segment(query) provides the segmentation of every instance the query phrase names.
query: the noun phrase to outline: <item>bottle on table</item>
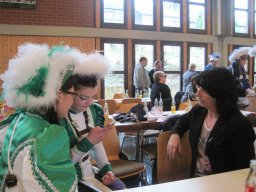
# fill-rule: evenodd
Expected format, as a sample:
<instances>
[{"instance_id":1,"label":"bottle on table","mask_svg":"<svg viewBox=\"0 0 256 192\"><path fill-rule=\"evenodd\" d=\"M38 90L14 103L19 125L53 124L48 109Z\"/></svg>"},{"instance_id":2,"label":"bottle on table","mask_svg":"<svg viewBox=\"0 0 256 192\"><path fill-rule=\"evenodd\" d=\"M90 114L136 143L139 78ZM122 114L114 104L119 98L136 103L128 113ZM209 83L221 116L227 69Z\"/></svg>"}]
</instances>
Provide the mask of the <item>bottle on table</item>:
<instances>
[{"instance_id":1,"label":"bottle on table","mask_svg":"<svg viewBox=\"0 0 256 192\"><path fill-rule=\"evenodd\" d=\"M104 117L107 118L108 118L109 114L109 108L107 102L105 102L104 107Z\"/></svg>"},{"instance_id":2,"label":"bottle on table","mask_svg":"<svg viewBox=\"0 0 256 192\"><path fill-rule=\"evenodd\" d=\"M174 114L176 113L176 109L175 102L173 99L171 106L171 113Z\"/></svg>"},{"instance_id":3,"label":"bottle on table","mask_svg":"<svg viewBox=\"0 0 256 192\"><path fill-rule=\"evenodd\" d=\"M256 160L251 160L250 163L250 168L249 173L246 179L245 186L245 192L255 192L256 190Z\"/></svg>"},{"instance_id":4,"label":"bottle on table","mask_svg":"<svg viewBox=\"0 0 256 192\"><path fill-rule=\"evenodd\" d=\"M160 95L160 97L158 105L159 105L158 110L159 108L159 112L163 112L163 101L161 96L161 92Z\"/></svg>"},{"instance_id":5,"label":"bottle on table","mask_svg":"<svg viewBox=\"0 0 256 192\"><path fill-rule=\"evenodd\" d=\"M136 89L135 98L139 98L139 89Z\"/></svg>"}]
</instances>

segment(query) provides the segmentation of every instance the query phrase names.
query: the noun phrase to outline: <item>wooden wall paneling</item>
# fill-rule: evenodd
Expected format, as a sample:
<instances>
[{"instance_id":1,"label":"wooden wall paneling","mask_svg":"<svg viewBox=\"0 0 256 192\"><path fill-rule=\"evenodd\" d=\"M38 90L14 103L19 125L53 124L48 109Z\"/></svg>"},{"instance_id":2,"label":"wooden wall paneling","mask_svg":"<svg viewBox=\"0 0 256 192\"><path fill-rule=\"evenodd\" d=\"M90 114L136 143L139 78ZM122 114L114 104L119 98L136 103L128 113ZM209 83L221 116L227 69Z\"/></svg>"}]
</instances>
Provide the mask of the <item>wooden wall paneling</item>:
<instances>
[{"instance_id":1,"label":"wooden wall paneling","mask_svg":"<svg viewBox=\"0 0 256 192\"><path fill-rule=\"evenodd\" d=\"M95 44L94 42L95 46L95 50L98 50L103 51L105 50L101 50L101 43L100 38L95 38ZM102 85L102 81L99 81L98 90L96 97L98 99L100 99L102 94L101 89L102 91L102 86L105 86L103 85Z\"/></svg>"},{"instance_id":2,"label":"wooden wall paneling","mask_svg":"<svg viewBox=\"0 0 256 192\"><path fill-rule=\"evenodd\" d=\"M127 5L126 3L127 9L127 29L130 30L132 29L132 17L131 4L131 0L127 0Z\"/></svg>"},{"instance_id":3,"label":"wooden wall paneling","mask_svg":"<svg viewBox=\"0 0 256 192\"><path fill-rule=\"evenodd\" d=\"M60 44L60 42L64 41L64 44L67 44L71 46L71 47L75 47L83 52L87 52L87 53L91 52L95 50L95 38L87 38L67 37L57 37L37 36L14 36L2 35L4 36L0 36L0 49L1 53L0 58L1 65L0 66L0 74L2 74L7 68L9 60L14 57L17 53L18 46L26 42L38 43L42 44L43 43L47 44L51 46ZM1 85L3 83L1 82L0 82Z\"/></svg>"},{"instance_id":4,"label":"wooden wall paneling","mask_svg":"<svg viewBox=\"0 0 256 192\"><path fill-rule=\"evenodd\" d=\"M187 17L187 12L186 14L187 9L186 4L187 6L187 0L183 0L183 32L186 33L187 31L187 22L188 24Z\"/></svg>"},{"instance_id":5,"label":"wooden wall paneling","mask_svg":"<svg viewBox=\"0 0 256 192\"><path fill-rule=\"evenodd\" d=\"M100 0L96 0L95 3L96 6L94 7L96 7L95 12L95 26L96 28L100 28L101 19L100 18L100 11L101 13L100 8L101 10L100 4Z\"/></svg>"},{"instance_id":6,"label":"wooden wall paneling","mask_svg":"<svg viewBox=\"0 0 256 192\"><path fill-rule=\"evenodd\" d=\"M207 15L205 15L207 18L206 22L208 23L206 23L207 27L207 34L210 34L208 35L212 34L212 17L211 19L212 14L208 14L211 13L212 9L212 7L211 0L208 0L207 3L206 13L205 14Z\"/></svg>"},{"instance_id":7,"label":"wooden wall paneling","mask_svg":"<svg viewBox=\"0 0 256 192\"><path fill-rule=\"evenodd\" d=\"M188 63L189 65L188 61L189 63L188 58L188 47L187 42L184 42L183 45L183 74L188 68Z\"/></svg>"},{"instance_id":8,"label":"wooden wall paneling","mask_svg":"<svg viewBox=\"0 0 256 192\"><path fill-rule=\"evenodd\" d=\"M156 60L161 60L161 41L156 41Z\"/></svg>"},{"instance_id":9,"label":"wooden wall paneling","mask_svg":"<svg viewBox=\"0 0 256 192\"><path fill-rule=\"evenodd\" d=\"M128 39L127 44L127 66L128 64L127 69L128 69L127 72L127 78L128 92L129 96L132 96L132 92L133 80L133 69L132 65L133 67L132 59L133 57L132 52L133 54L132 47L132 40L130 39Z\"/></svg>"},{"instance_id":10,"label":"wooden wall paneling","mask_svg":"<svg viewBox=\"0 0 256 192\"><path fill-rule=\"evenodd\" d=\"M160 32L161 31L160 27L161 29L161 13L160 15L161 9L161 1L160 0L156 0L156 31Z\"/></svg>"}]
</instances>

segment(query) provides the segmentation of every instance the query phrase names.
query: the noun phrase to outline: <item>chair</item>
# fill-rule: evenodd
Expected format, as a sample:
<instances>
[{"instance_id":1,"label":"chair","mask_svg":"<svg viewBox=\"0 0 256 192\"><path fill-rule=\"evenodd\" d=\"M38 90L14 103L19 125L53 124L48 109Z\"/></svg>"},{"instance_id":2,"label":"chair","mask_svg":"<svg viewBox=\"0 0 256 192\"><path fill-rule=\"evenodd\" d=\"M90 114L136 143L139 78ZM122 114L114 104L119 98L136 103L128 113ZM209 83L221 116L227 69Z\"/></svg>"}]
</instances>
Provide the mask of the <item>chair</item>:
<instances>
[{"instance_id":1,"label":"chair","mask_svg":"<svg viewBox=\"0 0 256 192\"><path fill-rule=\"evenodd\" d=\"M122 104L131 103L137 103L135 104L141 103L142 99L140 98L125 98L122 100Z\"/></svg>"},{"instance_id":2,"label":"chair","mask_svg":"<svg viewBox=\"0 0 256 192\"><path fill-rule=\"evenodd\" d=\"M178 110L186 110L187 106L187 102L181 102L178 108ZM192 106L196 105L198 102L199 101L191 101Z\"/></svg>"},{"instance_id":3,"label":"chair","mask_svg":"<svg viewBox=\"0 0 256 192\"><path fill-rule=\"evenodd\" d=\"M114 99L123 99L125 95L124 93L114 93L113 98Z\"/></svg>"},{"instance_id":4,"label":"chair","mask_svg":"<svg viewBox=\"0 0 256 192\"><path fill-rule=\"evenodd\" d=\"M247 96L247 98L249 102L249 106L245 107L243 110L247 111L256 112L256 97L254 96Z\"/></svg>"},{"instance_id":5,"label":"chair","mask_svg":"<svg viewBox=\"0 0 256 192\"><path fill-rule=\"evenodd\" d=\"M121 179L140 174L145 172L145 168L143 163L139 163L134 161L128 160L124 160L120 159L119 154L121 152L120 149L119 137L118 137L116 128L115 125L112 129L107 132L102 141L104 147L107 155L108 159L112 166L112 170L116 177L120 178ZM109 118L105 118L105 124L107 124L113 120ZM147 182L141 178L141 180L145 183Z\"/></svg>"},{"instance_id":6,"label":"chair","mask_svg":"<svg viewBox=\"0 0 256 192\"><path fill-rule=\"evenodd\" d=\"M126 104L122 103L119 107L119 112L124 113L128 113L132 107L133 107L137 105L137 103L124 103Z\"/></svg>"},{"instance_id":7,"label":"chair","mask_svg":"<svg viewBox=\"0 0 256 192\"><path fill-rule=\"evenodd\" d=\"M116 113L116 111L117 105L115 100L113 99L98 99L97 103L98 102L104 109L105 101L106 101L108 105L109 114L111 115L115 113Z\"/></svg>"},{"instance_id":8,"label":"chair","mask_svg":"<svg viewBox=\"0 0 256 192\"><path fill-rule=\"evenodd\" d=\"M190 144L188 138L188 132L184 134L184 135L181 140L181 153L177 152L175 159L171 160L169 158L167 155L167 144L169 140L171 134L170 130L165 132L161 132L158 137L157 150L157 182L160 183L174 181L182 179L186 179L189 178L190 173L191 159L191 153Z\"/></svg>"}]
</instances>

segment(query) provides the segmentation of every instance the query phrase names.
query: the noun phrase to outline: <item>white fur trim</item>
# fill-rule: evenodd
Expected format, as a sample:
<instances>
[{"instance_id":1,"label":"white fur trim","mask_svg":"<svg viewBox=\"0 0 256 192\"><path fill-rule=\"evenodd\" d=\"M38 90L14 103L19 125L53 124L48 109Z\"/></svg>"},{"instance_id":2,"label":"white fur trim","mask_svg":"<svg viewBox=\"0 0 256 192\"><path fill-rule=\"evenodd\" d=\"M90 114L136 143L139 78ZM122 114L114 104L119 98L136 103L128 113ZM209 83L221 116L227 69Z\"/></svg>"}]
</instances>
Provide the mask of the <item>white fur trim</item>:
<instances>
[{"instance_id":1,"label":"white fur trim","mask_svg":"<svg viewBox=\"0 0 256 192\"><path fill-rule=\"evenodd\" d=\"M64 53L59 52L54 54L49 58L48 55L50 48L46 45L41 45L35 44L27 43L19 46L17 56L9 61L9 67L1 77L3 81L4 98L7 105L15 108L20 107L28 109L33 108L48 107L54 105L56 99L56 95L60 88L60 81L61 73L65 71L69 65L77 65L81 60L82 54L77 50L73 49ZM25 94L20 93L18 97L17 90L25 84L29 79L35 75L37 70L42 66L49 67L49 71L45 85L43 89L45 93L45 95L41 97L35 97L31 95L26 96ZM67 45L65 49L70 49Z\"/></svg>"},{"instance_id":2,"label":"white fur trim","mask_svg":"<svg viewBox=\"0 0 256 192\"><path fill-rule=\"evenodd\" d=\"M76 68L74 72L75 74L84 75L95 75L99 78L104 78L109 72L110 74L111 68L110 61L103 55L98 52L94 52L96 53L86 54L84 54L83 57L81 64L77 67Z\"/></svg>"},{"instance_id":3,"label":"white fur trim","mask_svg":"<svg viewBox=\"0 0 256 192\"><path fill-rule=\"evenodd\" d=\"M249 49L248 53L250 57L255 57L256 55L256 45L253 46L253 47Z\"/></svg>"},{"instance_id":4,"label":"white fur trim","mask_svg":"<svg viewBox=\"0 0 256 192\"><path fill-rule=\"evenodd\" d=\"M237 49L233 50L233 51L229 56L229 61L232 62L238 59L242 56L244 55L248 55L248 52L251 47L240 47Z\"/></svg>"}]
</instances>

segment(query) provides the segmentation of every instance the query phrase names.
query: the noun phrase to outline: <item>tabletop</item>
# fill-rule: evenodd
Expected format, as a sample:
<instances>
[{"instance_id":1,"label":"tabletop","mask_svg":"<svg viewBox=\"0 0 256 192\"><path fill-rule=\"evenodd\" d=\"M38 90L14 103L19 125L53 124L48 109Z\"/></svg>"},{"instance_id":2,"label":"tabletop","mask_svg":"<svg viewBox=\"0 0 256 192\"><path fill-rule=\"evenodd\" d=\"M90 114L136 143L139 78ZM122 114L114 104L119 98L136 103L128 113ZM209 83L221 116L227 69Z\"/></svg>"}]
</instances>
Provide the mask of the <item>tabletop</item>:
<instances>
[{"instance_id":1,"label":"tabletop","mask_svg":"<svg viewBox=\"0 0 256 192\"><path fill-rule=\"evenodd\" d=\"M242 170L233 171L207 176L195 178L183 180L165 183L135 188L133 188L124 190L120 190L120 191L127 192L154 192L158 191L165 192L200 192L243 192L244 190L245 184L245 180L249 172L249 169L240 169Z\"/></svg>"}]
</instances>

